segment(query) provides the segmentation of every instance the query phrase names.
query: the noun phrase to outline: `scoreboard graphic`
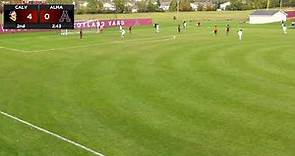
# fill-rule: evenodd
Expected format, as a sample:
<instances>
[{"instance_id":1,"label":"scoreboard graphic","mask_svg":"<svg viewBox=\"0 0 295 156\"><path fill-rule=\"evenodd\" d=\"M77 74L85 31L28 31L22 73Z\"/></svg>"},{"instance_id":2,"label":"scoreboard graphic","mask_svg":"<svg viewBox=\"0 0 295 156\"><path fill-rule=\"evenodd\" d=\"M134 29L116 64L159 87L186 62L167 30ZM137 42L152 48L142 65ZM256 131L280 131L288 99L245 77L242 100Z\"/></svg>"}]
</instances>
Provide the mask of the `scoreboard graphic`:
<instances>
[{"instance_id":1,"label":"scoreboard graphic","mask_svg":"<svg viewBox=\"0 0 295 156\"><path fill-rule=\"evenodd\" d=\"M20 4L18 5L4 5L4 29L74 29L74 5L47 4L38 4L34 5L28 4Z\"/></svg>"}]
</instances>

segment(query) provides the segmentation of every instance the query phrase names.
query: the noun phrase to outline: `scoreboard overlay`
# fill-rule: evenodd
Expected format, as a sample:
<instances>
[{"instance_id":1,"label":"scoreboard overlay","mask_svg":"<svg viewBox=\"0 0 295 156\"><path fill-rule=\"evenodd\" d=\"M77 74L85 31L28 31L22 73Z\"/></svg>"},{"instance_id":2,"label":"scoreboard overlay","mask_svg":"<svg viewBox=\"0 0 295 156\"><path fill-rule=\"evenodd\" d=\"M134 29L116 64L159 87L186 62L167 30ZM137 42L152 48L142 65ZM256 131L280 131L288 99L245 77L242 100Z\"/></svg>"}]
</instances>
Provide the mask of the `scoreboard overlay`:
<instances>
[{"instance_id":1,"label":"scoreboard overlay","mask_svg":"<svg viewBox=\"0 0 295 156\"><path fill-rule=\"evenodd\" d=\"M74 5L54 4L20 4L16 5L4 5L4 29L74 29Z\"/></svg>"}]
</instances>

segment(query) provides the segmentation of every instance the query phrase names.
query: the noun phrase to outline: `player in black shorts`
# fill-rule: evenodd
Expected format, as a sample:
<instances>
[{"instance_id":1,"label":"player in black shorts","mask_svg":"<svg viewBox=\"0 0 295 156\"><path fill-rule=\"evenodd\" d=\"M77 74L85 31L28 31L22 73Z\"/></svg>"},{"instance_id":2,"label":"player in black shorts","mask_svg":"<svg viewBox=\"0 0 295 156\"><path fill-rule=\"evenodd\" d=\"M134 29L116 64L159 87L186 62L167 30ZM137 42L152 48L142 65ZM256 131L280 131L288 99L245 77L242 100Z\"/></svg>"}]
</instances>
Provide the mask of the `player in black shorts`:
<instances>
[{"instance_id":1,"label":"player in black shorts","mask_svg":"<svg viewBox=\"0 0 295 156\"><path fill-rule=\"evenodd\" d=\"M227 37L230 31L230 26L231 25L227 24L226 29L226 33Z\"/></svg>"},{"instance_id":2,"label":"player in black shorts","mask_svg":"<svg viewBox=\"0 0 295 156\"><path fill-rule=\"evenodd\" d=\"M178 33L182 32L181 31L181 27L179 23L177 30L178 30Z\"/></svg>"},{"instance_id":3,"label":"player in black shorts","mask_svg":"<svg viewBox=\"0 0 295 156\"><path fill-rule=\"evenodd\" d=\"M132 26L130 26L129 29L129 33L132 33Z\"/></svg>"},{"instance_id":4,"label":"player in black shorts","mask_svg":"<svg viewBox=\"0 0 295 156\"><path fill-rule=\"evenodd\" d=\"M80 39L82 39L83 35L82 28L80 28Z\"/></svg>"},{"instance_id":5,"label":"player in black shorts","mask_svg":"<svg viewBox=\"0 0 295 156\"><path fill-rule=\"evenodd\" d=\"M214 30L214 35L217 36L218 31L217 24L216 26L215 24L214 28L213 32Z\"/></svg>"}]
</instances>

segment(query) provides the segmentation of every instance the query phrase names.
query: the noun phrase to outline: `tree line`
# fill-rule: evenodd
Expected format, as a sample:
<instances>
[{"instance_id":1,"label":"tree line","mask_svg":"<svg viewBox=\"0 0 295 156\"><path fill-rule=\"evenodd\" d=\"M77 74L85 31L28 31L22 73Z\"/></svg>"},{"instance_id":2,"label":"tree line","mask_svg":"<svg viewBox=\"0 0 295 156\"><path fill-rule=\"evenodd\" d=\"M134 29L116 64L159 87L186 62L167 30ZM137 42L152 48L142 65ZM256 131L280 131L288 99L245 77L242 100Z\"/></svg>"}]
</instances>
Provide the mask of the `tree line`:
<instances>
[{"instance_id":1,"label":"tree line","mask_svg":"<svg viewBox=\"0 0 295 156\"><path fill-rule=\"evenodd\" d=\"M280 7L280 3L284 7L295 7L295 0L211 0L211 5L203 6L202 3L198 3L203 0L178 0L170 0L169 11L175 11L179 8L179 11L193 11L193 8L191 7L191 3L197 3L198 7L197 10L200 11L206 10L207 11L215 10L220 7L219 5L225 2L232 2L225 10L241 10L260 9ZM87 0L87 6L81 7L76 7L76 13L80 14L89 13L106 13L104 12L126 13L131 12L132 6L127 5L128 0L113 0L115 8L115 11L108 11L104 10L103 4L103 0ZM159 12L163 11L160 6L161 6L161 0L143 0L135 2L135 5L137 9L137 12ZM51 0L46 3L51 3L72 4L74 1L77 5L79 2L79 0ZM7 2L12 3L21 3L23 0L1 0L0 2L3 3ZM4 11L3 10L3 5L0 5L0 12Z\"/></svg>"}]
</instances>

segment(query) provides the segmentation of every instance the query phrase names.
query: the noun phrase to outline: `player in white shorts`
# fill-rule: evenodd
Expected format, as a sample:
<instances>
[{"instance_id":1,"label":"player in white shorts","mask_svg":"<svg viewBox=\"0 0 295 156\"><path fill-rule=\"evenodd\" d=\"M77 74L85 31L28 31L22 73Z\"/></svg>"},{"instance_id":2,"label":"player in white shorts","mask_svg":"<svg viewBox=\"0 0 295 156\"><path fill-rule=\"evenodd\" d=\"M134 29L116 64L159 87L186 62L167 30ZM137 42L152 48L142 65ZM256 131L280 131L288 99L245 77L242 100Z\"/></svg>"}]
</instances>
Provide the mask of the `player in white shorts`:
<instances>
[{"instance_id":1,"label":"player in white shorts","mask_svg":"<svg viewBox=\"0 0 295 156\"><path fill-rule=\"evenodd\" d=\"M121 39L124 39L125 37L126 30L125 32L124 28L122 28L121 33Z\"/></svg>"},{"instance_id":2,"label":"player in white shorts","mask_svg":"<svg viewBox=\"0 0 295 156\"><path fill-rule=\"evenodd\" d=\"M160 28L159 24L157 24L155 25L156 33L159 33L160 32Z\"/></svg>"},{"instance_id":3,"label":"player in white shorts","mask_svg":"<svg viewBox=\"0 0 295 156\"><path fill-rule=\"evenodd\" d=\"M183 23L183 28L186 29L187 28L187 24L185 20Z\"/></svg>"},{"instance_id":4,"label":"player in white shorts","mask_svg":"<svg viewBox=\"0 0 295 156\"><path fill-rule=\"evenodd\" d=\"M243 32L243 30L241 28L238 32L239 40L242 40Z\"/></svg>"},{"instance_id":5,"label":"player in white shorts","mask_svg":"<svg viewBox=\"0 0 295 156\"><path fill-rule=\"evenodd\" d=\"M284 34L287 34L287 27L284 23L282 27Z\"/></svg>"},{"instance_id":6,"label":"player in white shorts","mask_svg":"<svg viewBox=\"0 0 295 156\"><path fill-rule=\"evenodd\" d=\"M282 29L283 27L285 24L285 23L282 19L281 24Z\"/></svg>"}]
</instances>

